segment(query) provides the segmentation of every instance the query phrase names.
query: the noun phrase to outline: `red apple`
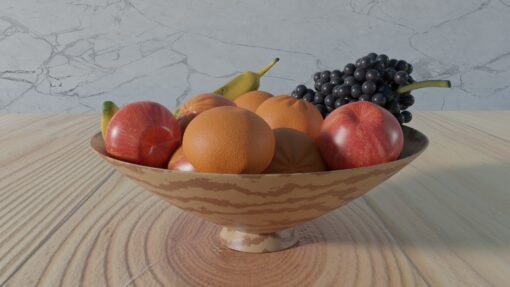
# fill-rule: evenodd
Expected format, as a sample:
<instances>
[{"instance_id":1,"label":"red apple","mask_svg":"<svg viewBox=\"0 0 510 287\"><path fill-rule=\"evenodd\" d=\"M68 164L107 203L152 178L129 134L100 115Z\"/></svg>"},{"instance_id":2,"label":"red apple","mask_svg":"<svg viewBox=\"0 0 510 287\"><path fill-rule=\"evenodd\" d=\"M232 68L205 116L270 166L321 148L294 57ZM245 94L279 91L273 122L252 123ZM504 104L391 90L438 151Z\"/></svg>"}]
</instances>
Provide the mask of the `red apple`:
<instances>
[{"instance_id":1,"label":"red apple","mask_svg":"<svg viewBox=\"0 0 510 287\"><path fill-rule=\"evenodd\" d=\"M181 138L181 132L178 123L170 111L160 104L153 102L143 101L129 104L123 107L115 113L108 125L106 130L105 143L106 151L115 158L134 163L155 167L165 167L168 161L175 150L180 144Z\"/></svg>"},{"instance_id":2,"label":"red apple","mask_svg":"<svg viewBox=\"0 0 510 287\"><path fill-rule=\"evenodd\" d=\"M183 171L196 171L196 170L186 157L183 152L182 146L175 151L175 152L172 156L168 164L168 169Z\"/></svg>"},{"instance_id":3,"label":"red apple","mask_svg":"<svg viewBox=\"0 0 510 287\"><path fill-rule=\"evenodd\" d=\"M353 168L373 165L396 160L402 151L404 139L402 129L396 118L389 112L383 108L373 103L363 101L349 104L341 107L333 111L324 121L321 127L320 135L317 141L323 158L330 169L340 169Z\"/></svg>"}]
</instances>

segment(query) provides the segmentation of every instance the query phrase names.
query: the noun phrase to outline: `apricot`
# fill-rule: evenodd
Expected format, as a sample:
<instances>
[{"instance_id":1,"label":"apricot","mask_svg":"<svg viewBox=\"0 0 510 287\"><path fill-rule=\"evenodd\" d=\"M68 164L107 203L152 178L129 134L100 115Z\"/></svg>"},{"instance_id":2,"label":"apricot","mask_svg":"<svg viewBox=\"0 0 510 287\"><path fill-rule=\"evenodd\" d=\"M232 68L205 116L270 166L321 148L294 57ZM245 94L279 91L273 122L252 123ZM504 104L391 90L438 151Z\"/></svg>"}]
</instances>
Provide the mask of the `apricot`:
<instances>
[{"instance_id":1,"label":"apricot","mask_svg":"<svg viewBox=\"0 0 510 287\"><path fill-rule=\"evenodd\" d=\"M279 95L271 98L265 101L257 108L256 113L266 121L272 129L281 128L291 128L302 132L308 135L314 140L319 136L321 126L323 119L321 114L316 107L306 101L297 99L287 95Z\"/></svg>"},{"instance_id":2,"label":"apricot","mask_svg":"<svg viewBox=\"0 0 510 287\"><path fill-rule=\"evenodd\" d=\"M246 93L236 98L234 101L238 107L240 107L244 108L253 112L256 112L256 109L265 101L273 96L272 94L262 91L253 91Z\"/></svg>"},{"instance_id":3,"label":"apricot","mask_svg":"<svg viewBox=\"0 0 510 287\"><path fill-rule=\"evenodd\" d=\"M179 107L179 111L176 118L180 126L182 133L186 129L187 125L199 114L209 109L221 106L237 106L234 102L222 96L212 93L203 93L194 96L189 99L183 104Z\"/></svg>"}]
</instances>

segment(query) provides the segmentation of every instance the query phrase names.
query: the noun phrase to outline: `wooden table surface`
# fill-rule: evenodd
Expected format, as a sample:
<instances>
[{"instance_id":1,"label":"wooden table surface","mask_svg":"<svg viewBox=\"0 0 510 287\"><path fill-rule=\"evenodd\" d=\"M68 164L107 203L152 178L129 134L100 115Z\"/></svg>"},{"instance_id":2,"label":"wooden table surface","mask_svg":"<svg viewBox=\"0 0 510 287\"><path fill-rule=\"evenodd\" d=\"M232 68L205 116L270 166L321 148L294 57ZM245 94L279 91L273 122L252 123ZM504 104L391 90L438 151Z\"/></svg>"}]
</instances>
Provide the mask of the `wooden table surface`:
<instances>
[{"instance_id":1,"label":"wooden table surface","mask_svg":"<svg viewBox=\"0 0 510 287\"><path fill-rule=\"evenodd\" d=\"M429 148L418 160L366 195L335 211L297 228L301 238L299 247L282 252L258 255L235 252L222 247L217 239L218 227L181 212L121 176L95 155L88 146L90 137L99 131L99 117L95 115L0 115L0 286L264 286L271 283L275 286L510 286L510 111L499 112L433 112L417 113L411 125L426 134L431 142Z\"/></svg>"}]
</instances>

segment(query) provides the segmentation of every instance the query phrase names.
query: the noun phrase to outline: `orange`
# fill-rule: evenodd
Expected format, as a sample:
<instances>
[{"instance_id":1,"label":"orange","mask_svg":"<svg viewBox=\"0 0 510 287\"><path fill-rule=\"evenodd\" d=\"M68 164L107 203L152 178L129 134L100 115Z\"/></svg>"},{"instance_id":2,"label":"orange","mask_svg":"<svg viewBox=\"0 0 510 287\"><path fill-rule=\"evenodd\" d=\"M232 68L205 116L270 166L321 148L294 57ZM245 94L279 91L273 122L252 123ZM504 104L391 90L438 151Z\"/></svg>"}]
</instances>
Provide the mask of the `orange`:
<instances>
[{"instance_id":1,"label":"orange","mask_svg":"<svg viewBox=\"0 0 510 287\"><path fill-rule=\"evenodd\" d=\"M270 98L274 95L271 94L263 91L250 91L236 98L234 101L238 107L240 107L244 108L253 112L256 112L256 110L261 103Z\"/></svg>"},{"instance_id":2,"label":"orange","mask_svg":"<svg viewBox=\"0 0 510 287\"><path fill-rule=\"evenodd\" d=\"M239 107L224 106L211 109L200 114L188 125L183 138L183 150L186 157L197 170L202 172L223 173L242 173L257 174L265 170L272 160L274 152L275 140L273 132L266 122L254 113Z\"/></svg>"},{"instance_id":3,"label":"orange","mask_svg":"<svg viewBox=\"0 0 510 287\"><path fill-rule=\"evenodd\" d=\"M323 119L321 114L316 107L306 101L297 99L287 95L283 95L273 97L263 102L257 109L256 113L266 121L272 129L281 128L291 128L302 132L308 135L314 140L318 137Z\"/></svg>"},{"instance_id":4,"label":"orange","mask_svg":"<svg viewBox=\"0 0 510 287\"><path fill-rule=\"evenodd\" d=\"M276 145L273 160L264 173L295 173L312 172L325 171L325 165L322 159L319 151L313 140L305 134L296 130L287 128L279 128L274 130Z\"/></svg>"},{"instance_id":5,"label":"orange","mask_svg":"<svg viewBox=\"0 0 510 287\"><path fill-rule=\"evenodd\" d=\"M221 106L237 106L234 102L222 96L212 93L203 93L194 96L189 99L183 104L179 108L179 112L176 118L180 126L182 132L184 132L188 124L199 114L209 109Z\"/></svg>"}]
</instances>

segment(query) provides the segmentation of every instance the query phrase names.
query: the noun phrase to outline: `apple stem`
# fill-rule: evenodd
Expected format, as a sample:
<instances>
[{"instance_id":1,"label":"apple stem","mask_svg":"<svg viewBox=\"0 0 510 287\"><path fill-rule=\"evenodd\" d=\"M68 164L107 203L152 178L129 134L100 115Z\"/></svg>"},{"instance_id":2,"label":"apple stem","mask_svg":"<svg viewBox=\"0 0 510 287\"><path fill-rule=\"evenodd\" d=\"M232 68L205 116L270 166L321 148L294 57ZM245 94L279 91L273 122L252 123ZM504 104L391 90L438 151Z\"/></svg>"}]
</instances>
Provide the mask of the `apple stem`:
<instances>
[{"instance_id":1,"label":"apple stem","mask_svg":"<svg viewBox=\"0 0 510 287\"><path fill-rule=\"evenodd\" d=\"M448 80L427 80L425 81L415 82L404 86L397 89L397 93L402 94L417 89L431 87L450 88L452 83Z\"/></svg>"},{"instance_id":2,"label":"apple stem","mask_svg":"<svg viewBox=\"0 0 510 287\"><path fill-rule=\"evenodd\" d=\"M257 73L259 77L263 76L266 72L274 66L279 60L279 58L275 58L271 63L266 66L261 70Z\"/></svg>"}]
</instances>

